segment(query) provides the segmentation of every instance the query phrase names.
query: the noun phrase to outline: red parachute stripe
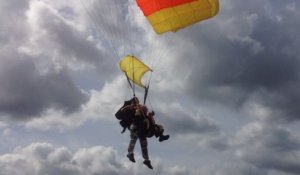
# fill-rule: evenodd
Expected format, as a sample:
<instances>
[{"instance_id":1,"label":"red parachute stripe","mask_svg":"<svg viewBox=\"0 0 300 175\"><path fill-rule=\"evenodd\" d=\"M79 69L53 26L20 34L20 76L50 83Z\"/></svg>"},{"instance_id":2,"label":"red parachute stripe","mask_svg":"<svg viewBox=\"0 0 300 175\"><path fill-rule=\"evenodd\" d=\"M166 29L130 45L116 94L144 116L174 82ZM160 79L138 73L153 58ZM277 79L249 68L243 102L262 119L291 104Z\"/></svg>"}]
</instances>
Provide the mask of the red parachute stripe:
<instances>
[{"instance_id":1,"label":"red parachute stripe","mask_svg":"<svg viewBox=\"0 0 300 175\"><path fill-rule=\"evenodd\" d=\"M145 16L148 16L162 9L173 7L187 3L189 3L197 0L137 0L137 3L138 5L142 10Z\"/></svg>"}]
</instances>

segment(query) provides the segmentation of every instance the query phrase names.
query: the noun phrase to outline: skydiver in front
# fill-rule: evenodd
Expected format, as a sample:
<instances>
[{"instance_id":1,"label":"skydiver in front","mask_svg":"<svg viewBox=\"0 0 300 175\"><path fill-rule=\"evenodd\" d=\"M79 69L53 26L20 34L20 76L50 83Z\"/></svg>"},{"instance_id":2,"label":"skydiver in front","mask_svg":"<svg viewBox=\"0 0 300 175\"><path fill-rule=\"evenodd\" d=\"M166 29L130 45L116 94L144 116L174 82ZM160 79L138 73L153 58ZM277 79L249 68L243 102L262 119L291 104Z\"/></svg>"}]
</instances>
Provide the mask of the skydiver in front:
<instances>
[{"instance_id":1,"label":"skydiver in front","mask_svg":"<svg viewBox=\"0 0 300 175\"><path fill-rule=\"evenodd\" d=\"M139 139L140 144L142 152L142 156L144 159L143 163L148 167L148 168L153 169L151 162L149 159L148 150L147 145L148 147L147 136L147 131L145 127L143 126L145 125L144 120L146 119L147 111L147 107L143 105L139 104L139 102L138 98L135 98L134 104L133 107L135 110L135 112L133 122L130 127L130 140L128 148L128 152L127 157L128 157L130 161L135 162L134 153L134 149L137 139Z\"/></svg>"}]
</instances>

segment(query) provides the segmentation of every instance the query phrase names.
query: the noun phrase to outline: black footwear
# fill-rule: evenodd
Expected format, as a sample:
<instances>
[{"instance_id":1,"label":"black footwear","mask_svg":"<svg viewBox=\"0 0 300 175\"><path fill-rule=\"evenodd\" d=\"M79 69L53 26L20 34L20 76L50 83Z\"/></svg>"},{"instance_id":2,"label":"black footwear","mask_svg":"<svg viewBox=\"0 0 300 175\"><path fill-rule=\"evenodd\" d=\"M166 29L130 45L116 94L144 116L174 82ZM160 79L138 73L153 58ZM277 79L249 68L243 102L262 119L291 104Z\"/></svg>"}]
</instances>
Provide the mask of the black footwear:
<instances>
[{"instance_id":1,"label":"black footwear","mask_svg":"<svg viewBox=\"0 0 300 175\"><path fill-rule=\"evenodd\" d=\"M159 138L159 142L161 142L165 140L168 140L170 136L168 135L163 136L165 135L161 135Z\"/></svg>"},{"instance_id":2,"label":"black footwear","mask_svg":"<svg viewBox=\"0 0 300 175\"><path fill-rule=\"evenodd\" d=\"M127 155L127 156L131 162L135 162L134 154L132 153L128 154Z\"/></svg>"},{"instance_id":3,"label":"black footwear","mask_svg":"<svg viewBox=\"0 0 300 175\"><path fill-rule=\"evenodd\" d=\"M144 162L143 162L149 169L153 169L153 168L151 164L150 160L144 160Z\"/></svg>"}]
</instances>

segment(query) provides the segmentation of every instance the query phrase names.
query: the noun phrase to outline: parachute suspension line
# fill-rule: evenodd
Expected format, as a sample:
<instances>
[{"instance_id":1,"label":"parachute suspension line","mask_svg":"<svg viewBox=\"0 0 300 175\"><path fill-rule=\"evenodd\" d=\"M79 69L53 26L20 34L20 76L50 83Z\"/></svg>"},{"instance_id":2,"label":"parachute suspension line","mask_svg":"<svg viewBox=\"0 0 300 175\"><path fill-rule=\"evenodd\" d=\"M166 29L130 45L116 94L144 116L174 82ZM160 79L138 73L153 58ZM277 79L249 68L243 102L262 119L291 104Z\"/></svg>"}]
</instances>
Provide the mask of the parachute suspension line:
<instances>
[{"instance_id":1,"label":"parachute suspension line","mask_svg":"<svg viewBox=\"0 0 300 175\"><path fill-rule=\"evenodd\" d=\"M162 38L165 38L165 35L157 35L153 30L153 37L151 37L151 43L149 43L153 46L151 46L150 55L151 53L150 58L151 56L150 60L151 62L150 64L153 69L154 69L153 64L154 66L154 62L158 59L159 54L163 48L161 47L160 46L160 45Z\"/></svg>"},{"instance_id":2,"label":"parachute suspension line","mask_svg":"<svg viewBox=\"0 0 300 175\"><path fill-rule=\"evenodd\" d=\"M183 39L183 41L181 38L180 42L175 42L178 43L175 48L174 46L172 47L169 48L171 49L165 49L163 53L162 51L161 58L162 58L166 56L175 49L177 48L181 48L186 45L188 41ZM174 35L174 37L170 37L167 42L167 45L171 45L172 43L172 41L173 43L175 39L178 39L179 35ZM157 64L155 66L159 63L158 61ZM173 36L173 33L172 34Z\"/></svg>"},{"instance_id":3,"label":"parachute suspension line","mask_svg":"<svg viewBox=\"0 0 300 175\"><path fill-rule=\"evenodd\" d=\"M156 69L157 65L160 63L160 59L164 57L168 51L169 49L169 47L168 47L173 39L173 34L172 36L170 32L162 35L158 35L155 33L151 33L151 35L149 39L148 40L148 49L146 52L145 57L149 64L149 65L152 69ZM162 45L165 46L167 47L161 47L162 43L164 40L166 44Z\"/></svg>"},{"instance_id":4,"label":"parachute suspension line","mask_svg":"<svg viewBox=\"0 0 300 175\"><path fill-rule=\"evenodd\" d=\"M126 36L130 35L129 28L129 27L126 21L126 17L124 20L119 21L119 23L122 23L121 27L120 27L122 35L122 36ZM127 41L127 39L126 38L122 38L121 42L121 46L123 50L122 55L124 56L126 55L125 51L126 53L126 47L125 49L126 44L124 43L126 43L130 45L131 45L131 41L126 42L125 41L125 40ZM121 5L122 4L124 4L116 1L118 0L113 0L114 3L113 4L117 12L121 12L123 11ZM121 0L122 2L124 1L122 0ZM110 10L112 9L107 9Z\"/></svg>"},{"instance_id":5,"label":"parachute suspension line","mask_svg":"<svg viewBox=\"0 0 300 175\"><path fill-rule=\"evenodd\" d=\"M129 43L130 54L133 56L135 56L135 55L133 51L134 50L133 47L134 43L133 45L134 42L132 40L132 32L130 32L130 30L128 22L124 22L126 23L126 29L129 37L129 41L130 45ZM129 15L129 8L126 10L128 10L128 14L127 15ZM125 17L127 18L128 16ZM129 3L128 1L127 3Z\"/></svg>"},{"instance_id":6,"label":"parachute suspension line","mask_svg":"<svg viewBox=\"0 0 300 175\"><path fill-rule=\"evenodd\" d=\"M145 87L144 90L145 90L144 95L144 99L143 104L145 105L146 104L146 100L148 95L149 87L149 85Z\"/></svg>"},{"instance_id":7,"label":"parachute suspension line","mask_svg":"<svg viewBox=\"0 0 300 175\"><path fill-rule=\"evenodd\" d=\"M124 40L120 35L120 32L117 31L120 30L122 34L123 37L124 35L124 31L122 27L115 29L114 24L112 25L109 23L120 23L124 20L118 20L118 17L122 15L118 15L121 11L121 6L116 4L121 4L114 0L110 2L114 5L109 8L101 8L101 5L100 1L96 1L96 8L99 9L100 9L101 13L96 13L99 14L101 20L101 17L105 17L105 19L102 18L104 27L108 30L109 36L113 36L111 38L106 36L106 38L109 38L110 42L118 56L118 61L119 61L121 57L120 56L118 53L117 48L118 42L121 41L121 43L124 43L125 38ZM117 13L117 18L115 18L114 13L111 12L115 11ZM113 19L117 19L116 21L112 20ZM113 6L114 8L113 10L112 8ZM116 31L118 32L115 32Z\"/></svg>"},{"instance_id":8,"label":"parachute suspension line","mask_svg":"<svg viewBox=\"0 0 300 175\"><path fill-rule=\"evenodd\" d=\"M136 54L140 52L139 50L140 50L137 46L137 44L135 43L137 43L141 40L139 34L141 34L140 32L140 28L136 25L134 25L134 27L137 31L138 32L140 33L138 34L134 33L136 32L131 32L131 34L133 37L133 42L132 47L133 45L133 51L137 52L132 54ZM131 9L130 9L132 13L130 14L136 14L136 11L134 10L140 11L140 9L138 8L136 0L129 0L130 3L131 1Z\"/></svg>"},{"instance_id":9,"label":"parachute suspension line","mask_svg":"<svg viewBox=\"0 0 300 175\"><path fill-rule=\"evenodd\" d=\"M135 49L136 39L137 37L133 31L132 33L132 31L128 17L130 16L128 16L130 13L130 2L134 2L133 1L129 1L125 2L124 4L124 0L113 0L113 6L118 13L124 11L123 6L125 7L127 11L128 11L127 16L124 16L120 14L117 16L120 16L120 20L118 22L121 27L117 29L121 30L120 31L122 36L118 38L121 43L121 47L123 50L123 52L121 51L123 55L124 56L129 54L134 56L135 55L134 51ZM112 14L111 11L111 9L107 8L107 14ZM127 6L125 3L129 4ZM112 15L111 15L112 17L114 16ZM112 31L114 30L109 30Z\"/></svg>"},{"instance_id":10,"label":"parachute suspension line","mask_svg":"<svg viewBox=\"0 0 300 175\"><path fill-rule=\"evenodd\" d=\"M124 73L126 77L126 78L131 90L132 90L133 96L134 98L135 96L135 84L132 80L132 83L126 72L125 70ZM132 72L133 78L132 78L134 81L134 62L132 58L131 61L132 62L128 63L132 65L132 70L133 68Z\"/></svg>"},{"instance_id":11,"label":"parachute suspension line","mask_svg":"<svg viewBox=\"0 0 300 175\"><path fill-rule=\"evenodd\" d=\"M158 58L154 56L159 52L160 48L161 47L157 47L159 43L161 37L162 37L161 35L157 35L153 30L147 30L143 32L145 33L144 35L146 40L147 50L145 52L145 61L150 64L148 65L152 68L153 68L153 64L155 59L157 59ZM151 28L150 25L149 28Z\"/></svg>"},{"instance_id":12,"label":"parachute suspension line","mask_svg":"<svg viewBox=\"0 0 300 175\"><path fill-rule=\"evenodd\" d=\"M153 47L158 45L157 44L158 39L156 35L156 33L155 35L153 31L153 36L151 36L149 44L150 47L149 48L146 52L146 56L145 56L147 61L148 61L150 66L153 68L153 60L157 58L154 57L156 52L157 52L157 48ZM155 49L156 51L153 50Z\"/></svg>"},{"instance_id":13,"label":"parachute suspension line","mask_svg":"<svg viewBox=\"0 0 300 175\"><path fill-rule=\"evenodd\" d=\"M150 59L149 60L149 65L153 68L151 69L155 69L158 65L160 61L160 59L164 57L169 51L170 50L166 47L162 48L163 49L158 49L156 52L152 51L153 48L162 42L162 40L160 40L159 36L155 36L157 37L153 37L150 42L150 50L151 48L149 55L148 55L148 53L146 58ZM145 90L144 95L144 105L146 104L147 98L150 105L152 109L154 109L153 108L151 104L150 100L148 97L149 92L150 85L152 78L152 73L154 72L150 72L150 76L148 80L147 86L143 89ZM173 39L172 35L168 35L168 37L164 39L166 39L166 46L169 46ZM153 58L151 60L151 57L155 57ZM156 47L155 49L157 49ZM149 56L150 55L150 58Z\"/></svg>"},{"instance_id":14,"label":"parachute suspension line","mask_svg":"<svg viewBox=\"0 0 300 175\"><path fill-rule=\"evenodd\" d=\"M131 30L130 29L130 24L127 24L127 29L129 34L130 46L130 50L132 55L135 56L136 56L137 52L136 54L136 49L137 37L138 35L134 32ZM131 7L132 9L131 4L127 7L129 8L128 11L128 15L130 15L130 12L133 13ZM128 3L130 3L133 1L128 1Z\"/></svg>"},{"instance_id":15,"label":"parachute suspension line","mask_svg":"<svg viewBox=\"0 0 300 175\"><path fill-rule=\"evenodd\" d=\"M120 27L122 34L122 36L124 36L123 40L122 40L123 56L128 55L134 55L133 48L134 42L132 41L132 37L133 33L131 29L130 30L130 25L128 21L128 16L126 16L118 15L123 17L121 21L118 22L121 23ZM129 8L128 10L129 5L126 5L126 3L131 3L128 1L124 3L124 0L118 0L113 0L114 2L113 6L114 5L118 12L120 12L124 11L123 7L120 7L125 4L125 7L127 7L128 12L129 14ZM116 1L117 1L119 2L117 3ZM127 12L126 14L128 15ZM129 54L128 52L129 49ZM120 2L121 1L123 2ZM126 36L128 37L125 37Z\"/></svg>"},{"instance_id":16,"label":"parachute suspension line","mask_svg":"<svg viewBox=\"0 0 300 175\"><path fill-rule=\"evenodd\" d=\"M147 86L143 89L145 89L144 96L144 105L145 105L148 95L149 90L152 77L152 72L150 72L150 78L149 78Z\"/></svg>"},{"instance_id":17,"label":"parachute suspension line","mask_svg":"<svg viewBox=\"0 0 300 175\"><path fill-rule=\"evenodd\" d=\"M150 96L148 96L148 93L149 93L149 88L148 88L148 90L147 90L148 92L147 92L147 98L146 99L149 105L150 105L151 110L153 111L153 105L152 106L151 99L150 99ZM146 103L144 102L144 104ZM149 87L149 86L148 86Z\"/></svg>"},{"instance_id":18,"label":"parachute suspension line","mask_svg":"<svg viewBox=\"0 0 300 175\"><path fill-rule=\"evenodd\" d=\"M117 13L121 11L120 9L120 5L116 5L119 3L115 1L117 0L112 0L110 1L114 4L113 5L114 8ZM107 9L107 13L111 14L110 16L112 20L114 16L113 17L112 12L113 8L112 10L110 6L109 10L107 7L106 11ZM124 47L124 44L126 42L122 39L118 40L121 41L121 46ZM122 27L119 29L121 29L122 37L123 35L124 37L125 33ZM123 51L123 56L124 54L125 51ZM109 31L111 31L114 29L111 27L112 30ZM124 48L123 48L123 50L126 50ZM117 22L122 22L120 21L119 21ZM121 59L121 57L118 58ZM114 33L113 31L112 33ZM117 33L116 35L118 35Z\"/></svg>"},{"instance_id":19,"label":"parachute suspension line","mask_svg":"<svg viewBox=\"0 0 300 175\"><path fill-rule=\"evenodd\" d=\"M132 67L133 77L133 81L135 78L135 74L134 67L134 63L133 59L131 59L132 61ZM134 98L135 96L135 85L133 82L133 89L132 87L133 93Z\"/></svg>"},{"instance_id":20,"label":"parachute suspension line","mask_svg":"<svg viewBox=\"0 0 300 175\"><path fill-rule=\"evenodd\" d=\"M84 0L80 0L81 4L87 13L89 17L91 20L95 20L96 22L97 16L97 15L91 11L83 1ZM117 58L118 60L120 57L116 49L113 45L112 43L112 39L107 40L109 41L109 46L110 48L113 52ZM94 26L96 29L102 33L104 33L104 31L101 27L99 23L96 23L96 26L94 23ZM105 22L102 23L105 25Z\"/></svg>"},{"instance_id":21,"label":"parachute suspension line","mask_svg":"<svg viewBox=\"0 0 300 175\"><path fill-rule=\"evenodd\" d=\"M134 85L133 87L134 82L133 84L131 83L129 78L125 72L125 75L127 79L129 85L133 92L133 96L135 96Z\"/></svg>"},{"instance_id":22,"label":"parachute suspension line","mask_svg":"<svg viewBox=\"0 0 300 175\"><path fill-rule=\"evenodd\" d=\"M169 45L170 47L170 45L174 39L175 37L174 38L173 33L169 33L166 35L169 35L165 38L166 40L166 46L169 46L167 47L163 47L165 48L160 49L156 56L157 57L155 61L153 61L153 69L155 69L160 62L159 60L162 58L163 58L168 55L166 54L169 53L170 49Z\"/></svg>"}]
</instances>

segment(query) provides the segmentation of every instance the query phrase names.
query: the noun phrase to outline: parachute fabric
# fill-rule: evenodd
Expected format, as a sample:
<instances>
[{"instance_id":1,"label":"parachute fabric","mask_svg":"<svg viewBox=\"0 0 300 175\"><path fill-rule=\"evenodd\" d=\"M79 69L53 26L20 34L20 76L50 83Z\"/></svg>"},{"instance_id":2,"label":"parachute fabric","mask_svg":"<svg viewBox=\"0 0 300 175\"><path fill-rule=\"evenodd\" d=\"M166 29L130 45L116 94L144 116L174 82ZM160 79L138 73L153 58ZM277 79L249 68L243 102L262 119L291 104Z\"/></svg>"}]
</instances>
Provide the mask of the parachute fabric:
<instances>
[{"instance_id":1,"label":"parachute fabric","mask_svg":"<svg viewBox=\"0 0 300 175\"><path fill-rule=\"evenodd\" d=\"M127 55L119 62L120 69L125 73L127 77L131 80L137 85L141 87L145 88L145 84L144 86L141 81L142 79L142 78L147 71L152 71L147 65L142 62L137 58L133 56Z\"/></svg>"},{"instance_id":2,"label":"parachute fabric","mask_svg":"<svg viewBox=\"0 0 300 175\"><path fill-rule=\"evenodd\" d=\"M203 20L210 18L214 16L218 13L219 9L219 0L137 0L138 5L151 24L156 33L161 34L170 31L176 32L178 30L186 27Z\"/></svg>"}]
</instances>

